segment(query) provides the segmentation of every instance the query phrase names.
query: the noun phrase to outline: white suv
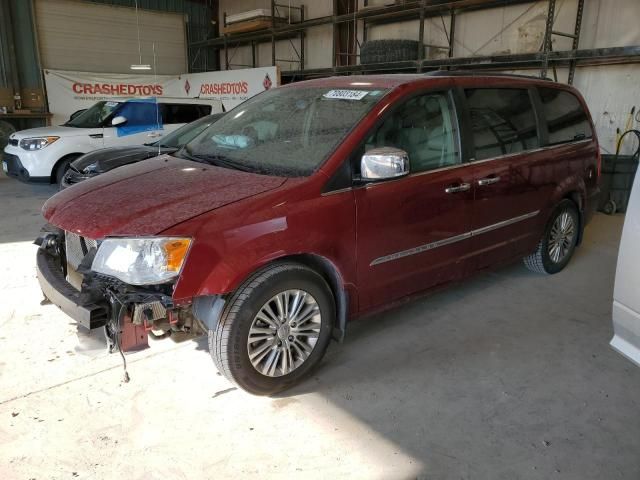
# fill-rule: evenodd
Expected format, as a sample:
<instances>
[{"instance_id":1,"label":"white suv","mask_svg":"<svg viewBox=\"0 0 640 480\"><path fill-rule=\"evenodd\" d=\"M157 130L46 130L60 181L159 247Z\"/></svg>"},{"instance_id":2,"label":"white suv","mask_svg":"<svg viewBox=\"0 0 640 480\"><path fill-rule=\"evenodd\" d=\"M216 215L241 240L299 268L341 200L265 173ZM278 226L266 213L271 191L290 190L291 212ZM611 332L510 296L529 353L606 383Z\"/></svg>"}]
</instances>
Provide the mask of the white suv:
<instances>
[{"instance_id":1,"label":"white suv","mask_svg":"<svg viewBox=\"0 0 640 480\"><path fill-rule=\"evenodd\" d=\"M59 183L71 162L81 155L100 148L127 145L139 145L156 141L162 135L203 116L223 112L221 101L211 99L181 99L171 100L164 99L133 99L121 101L100 101L88 109L61 126L29 129L10 134L2 162L3 171L9 176L27 182L52 182Z\"/></svg>"}]
</instances>

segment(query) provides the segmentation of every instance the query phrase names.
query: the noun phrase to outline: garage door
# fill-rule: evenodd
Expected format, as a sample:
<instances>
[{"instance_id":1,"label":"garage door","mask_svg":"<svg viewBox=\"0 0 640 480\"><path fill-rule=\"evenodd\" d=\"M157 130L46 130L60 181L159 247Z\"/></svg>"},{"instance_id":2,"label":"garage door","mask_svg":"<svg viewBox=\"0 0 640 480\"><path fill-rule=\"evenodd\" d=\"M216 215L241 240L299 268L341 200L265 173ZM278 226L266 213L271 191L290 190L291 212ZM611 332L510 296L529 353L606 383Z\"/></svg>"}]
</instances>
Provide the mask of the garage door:
<instances>
[{"instance_id":1,"label":"garage door","mask_svg":"<svg viewBox=\"0 0 640 480\"><path fill-rule=\"evenodd\" d=\"M131 64L139 64L135 8L94 4L87 2L72 0L36 0L36 24L38 33L40 54L43 67L52 69L114 73L129 73ZM153 42L155 42L157 74L179 74L187 71L186 56L185 16L181 14L154 12L140 9L139 13L140 35L142 47L142 63L153 65Z\"/></svg>"}]
</instances>

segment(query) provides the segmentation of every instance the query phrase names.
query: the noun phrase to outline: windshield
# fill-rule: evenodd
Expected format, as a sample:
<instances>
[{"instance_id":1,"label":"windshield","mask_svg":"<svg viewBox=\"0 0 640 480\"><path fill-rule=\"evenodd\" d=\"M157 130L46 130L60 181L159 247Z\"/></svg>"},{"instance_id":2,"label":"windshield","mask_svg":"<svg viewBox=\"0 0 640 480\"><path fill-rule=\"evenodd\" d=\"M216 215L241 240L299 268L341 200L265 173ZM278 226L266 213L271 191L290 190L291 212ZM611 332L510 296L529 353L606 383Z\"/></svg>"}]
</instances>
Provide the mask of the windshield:
<instances>
[{"instance_id":1,"label":"windshield","mask_svg":"<svg viewBox=\"0 0 640 480\"><path fill-rule=\"evenodd\" d=\"M189 158L227 167L267 174L286 176L307 176L314 172L362 117L383 97L387 90L358 88L335 89L324 87L296 87L269 90L244 102L208 128L205 132L185 147L183 154Z\"/></svg>"},{"instance_id":2,"label":"windshield","mask_svg":"<svg viewBox=\"0 0 640 480\"><path fill-rule=\"evenodd\" d=\"M91 107L72 119L65 123L64 126L80 128L95 128L102 127L105 120L114 113L117 108L122 104L122 102L108 101L99 101Z\"/></svg>"},{"instance_id":3,"label":"windshield","mask_svg":"<svg viewBox=\"0 0 640 480\"><path fill-rule=\"evenodd\" d=\"M215 114L206 116L187 124L168 134L158 141L150 144L157 147L180 148L192 140L205 130L210 125L216 121L223 114Z\"/></svg>"}]
</instances>

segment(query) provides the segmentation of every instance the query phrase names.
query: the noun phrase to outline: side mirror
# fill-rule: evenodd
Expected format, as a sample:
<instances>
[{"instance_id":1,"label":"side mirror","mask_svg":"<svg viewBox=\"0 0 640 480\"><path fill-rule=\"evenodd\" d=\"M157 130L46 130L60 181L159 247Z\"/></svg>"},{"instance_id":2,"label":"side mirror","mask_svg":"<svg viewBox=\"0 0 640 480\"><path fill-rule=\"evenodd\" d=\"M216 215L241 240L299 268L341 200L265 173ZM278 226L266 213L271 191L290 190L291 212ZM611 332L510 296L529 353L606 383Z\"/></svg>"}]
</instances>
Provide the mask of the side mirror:
<instances>
[{"instance_id":1,"label":"side mirror","mask_svg":"<svg viewBox=\"0 0 640 480\"><path fill-rule=\"evenodd\" d=\"M115 126L114 127L122 125L126 123L127 122L127 118L123 116L117 116L113 118L111 122L111 126Z\"/></svg>"},{"instance_id":2,"label":"side mirror","mask_svg":"<svg viewBox=\"0 0 640 480\"><path fill-rule=\"evenodd\" d=\"M361 179L365 181L377 181L405 176L409 173L409 158L407 153L403 150L391 147L374 148L366 152L361 159Z\"/></svg>"}]
</instances>

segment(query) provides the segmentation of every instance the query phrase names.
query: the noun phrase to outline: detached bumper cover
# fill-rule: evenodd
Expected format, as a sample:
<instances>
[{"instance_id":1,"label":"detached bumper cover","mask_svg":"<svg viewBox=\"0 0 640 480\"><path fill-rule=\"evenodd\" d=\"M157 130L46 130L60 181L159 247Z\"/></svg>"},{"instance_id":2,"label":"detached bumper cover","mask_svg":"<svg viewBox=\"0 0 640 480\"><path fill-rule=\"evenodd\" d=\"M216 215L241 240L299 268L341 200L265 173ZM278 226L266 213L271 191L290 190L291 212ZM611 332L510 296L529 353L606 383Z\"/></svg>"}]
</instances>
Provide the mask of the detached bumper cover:
<instances>
[{"instance_id":1,"label":"detached bumper cover","mask_svg":"<svg viewBox=\"0 0 640 480\"><path fill-rule=\"evenodd\" d=\"M41 288L45 296L53 303L82 326L88 329L95 329L105 325L109 315L109 309L107 304L102 305L93 303L85 303L80 292L73 288L65 279L57 263L57 259L40 248L37 253L37 277Z\"/></svg>"}]
</instances>

